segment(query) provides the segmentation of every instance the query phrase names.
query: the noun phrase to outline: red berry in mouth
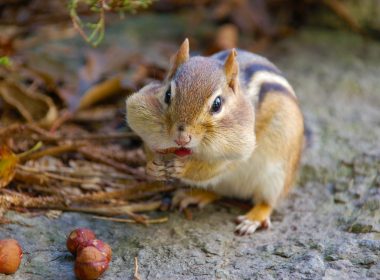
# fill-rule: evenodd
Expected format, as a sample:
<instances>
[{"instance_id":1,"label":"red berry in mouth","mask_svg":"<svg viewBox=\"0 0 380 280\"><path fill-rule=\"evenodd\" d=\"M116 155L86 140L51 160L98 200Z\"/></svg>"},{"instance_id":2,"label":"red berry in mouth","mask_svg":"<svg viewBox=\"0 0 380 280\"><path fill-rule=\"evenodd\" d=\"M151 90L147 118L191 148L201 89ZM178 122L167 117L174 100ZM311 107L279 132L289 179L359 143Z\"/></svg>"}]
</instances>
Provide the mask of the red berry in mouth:
<instances>
[{"instance_id":1,"label":"red berry in mouth","mask_svg":"<svg viewBox=\"0 0 380 280\"><path fill-rule=\"evenodd\" d=\"M157 153L162 154L174 154L180 157L188 156L188 155L192 154L192 150L188 148L183 147L181 148L176 148L172 147L174 148L160 149L162 150L156 150Z\"/></svg>"},{"instance_id":2,"label":"red berry in mouth","mask_svg":"<svg viewBox=\"0 0 380 280\"><path fill-rule=\"evenodd\" d=\"M178 148L180 149L176 149L174 153L178 156L181 157L187 156L191 154L192 154L192 150L187 148Z\"/></svg>"}]
</instances>

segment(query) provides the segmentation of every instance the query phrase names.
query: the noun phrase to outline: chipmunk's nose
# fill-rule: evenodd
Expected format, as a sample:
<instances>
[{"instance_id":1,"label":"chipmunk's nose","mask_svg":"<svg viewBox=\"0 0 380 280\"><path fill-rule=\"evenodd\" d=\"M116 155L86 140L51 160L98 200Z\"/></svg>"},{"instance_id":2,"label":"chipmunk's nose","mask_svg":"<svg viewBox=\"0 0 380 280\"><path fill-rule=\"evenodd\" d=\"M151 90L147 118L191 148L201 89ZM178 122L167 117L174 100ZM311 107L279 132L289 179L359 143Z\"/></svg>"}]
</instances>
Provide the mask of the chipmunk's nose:
<instances>
[{"instance_id":1,"label":"chipmunk's nose","mask_svg":"<svg viewBox=\"0 0 380 280\"><path fill-rule=\"evenodd\" d=\"M181 146L185 146L190 143L191 139L191 135L181 132L183 133L179 133L178 138L174 140L177 145Z\"/></svg>"},{"instance_id":2,"label":"chipmunk's nose","mask_svg":"<svg viewBox=\"0 0 380 280\"><path fill-rule=\"evenodd\" d=\"M177 136L175 140L174 141L177 145L183 147L190 143L190 142L192 138L190 134L188 133L187 128L185 123L181 122L180 122L176 124L176 134Z\"/></svg>"}]
</instances>

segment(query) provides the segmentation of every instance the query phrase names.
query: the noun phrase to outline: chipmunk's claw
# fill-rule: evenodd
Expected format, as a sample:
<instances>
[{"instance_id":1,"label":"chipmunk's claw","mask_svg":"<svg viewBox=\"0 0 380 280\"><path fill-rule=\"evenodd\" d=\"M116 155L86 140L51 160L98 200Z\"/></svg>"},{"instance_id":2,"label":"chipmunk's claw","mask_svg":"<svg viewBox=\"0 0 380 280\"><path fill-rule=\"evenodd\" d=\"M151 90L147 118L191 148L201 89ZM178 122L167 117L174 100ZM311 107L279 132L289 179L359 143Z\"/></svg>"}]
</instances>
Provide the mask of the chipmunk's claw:
<instances>
[{"instance_id":1,"label":"chipmunk's claw","mask_svg":"<svg viewBox=\"0 0 380 280\"><path fill-rule=\"evenodd\" d=\"M273 208L269 205L265 203L259 203L252 208L247 214L237 217L237 222L238 224L234 232L239 235L245 235L254 233L257 229L262 228L269 228L271 224L270 220L270 216Z\"/></svg>"},{"instance_id":2,"label":"chipmunk's claw","mask_svg":"<svg viewBox=\"0 0 380 280\"><path fill-rule=\"evenodd\" d=\"M248 235L254 233L257 229L262 228L268 228L271 226L271 222L269 217L263 221L250 220L246 215L241 215L243 216L238 216L237 219L238 224L235 229L235 233L241 236L246 235Z\"/></svg>"}]
</instances>

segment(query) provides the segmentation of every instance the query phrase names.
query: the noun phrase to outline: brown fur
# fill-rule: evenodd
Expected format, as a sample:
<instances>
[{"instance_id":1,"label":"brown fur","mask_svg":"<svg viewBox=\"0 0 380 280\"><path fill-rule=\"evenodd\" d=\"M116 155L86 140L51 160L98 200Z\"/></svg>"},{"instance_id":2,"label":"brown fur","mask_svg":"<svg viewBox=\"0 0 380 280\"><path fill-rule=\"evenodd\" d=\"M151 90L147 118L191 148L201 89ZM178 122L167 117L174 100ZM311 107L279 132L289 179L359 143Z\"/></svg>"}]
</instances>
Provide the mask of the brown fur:
<instances>
[{"instance_id":1,"label":"brown fur","mask_svg":"<svg viewBox=\"0 0 380 280\"><path fill-rule=\"evenodd\" d=\"M286 178L284 184L283 194L287 193L294 182L302 150L304 137L303 124L303 118L296 100L291 96L280 94L276 92L269 92L266 97L260 105L260 109L256 114L256 124L255 129L258 146L267 146L266 151L269 157L279 158L286 163ZM281 125L276 129L273 128L272 123L275 118ZM288 121L290 118L292 121Z\"/></svg>"},{"instance_id":2,"label":"brown fur","mask_svg":"<svg viewBox=\"0 0 380 280\"><path fill-rule=\"evenodd\" d=\"M174 78L176 88L176 92L173 101L173 106L170 106L169 111L174 116L176 121L188 124L195 120L200 114L203 111L205 102L218 88L222 83L223 73L220 65L219 65L213 60L201 57L193 57L179 69ZM211 77L206 73L216 73ZM200 66L204 71L199 71ZM183 104L188 104L188 106L183 106Z\"/></svg>"}]
</instances>

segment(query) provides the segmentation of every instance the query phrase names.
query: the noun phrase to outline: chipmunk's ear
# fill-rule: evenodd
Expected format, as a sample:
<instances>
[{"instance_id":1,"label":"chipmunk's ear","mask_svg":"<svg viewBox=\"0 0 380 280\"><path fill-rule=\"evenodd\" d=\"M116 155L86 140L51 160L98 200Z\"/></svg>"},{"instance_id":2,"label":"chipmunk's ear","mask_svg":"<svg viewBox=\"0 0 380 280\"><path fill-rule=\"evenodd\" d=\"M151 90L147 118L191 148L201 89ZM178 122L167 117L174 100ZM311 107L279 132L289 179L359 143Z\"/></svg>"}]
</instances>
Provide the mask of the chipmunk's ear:
<instances>
[{"instance_id":1,"label":"chipmunk's ear","mask_svg":"<svg viewBox=\"0 0 380 280\"><path fill-rule=\"evenodd\" d=\"M234 92L237 92L239 84L239 80L238 76L239 72L239 66L236 58L237 54L236 50L232 49L229 55L226 60L225 64L224 65L224 70L226 77L227 82L229 87L231 87Z\"/></svg>"},{"instance_id":2,"label":"chipmunk's ear","mask_svg":"<svg viewBox=\"0 0 380 280\"><path fill-rule=\"evenodd\" d=\"M175 55L172 57L171 62L171 67L169 71L167 79L171 79L174 75L179 67L189 59L189 40L186 38Z\"/></svg>"}]
</instances>

